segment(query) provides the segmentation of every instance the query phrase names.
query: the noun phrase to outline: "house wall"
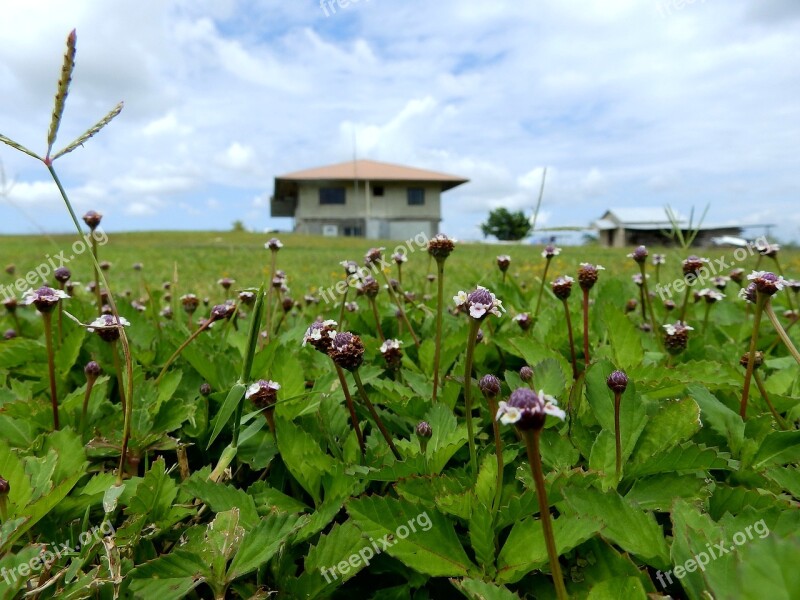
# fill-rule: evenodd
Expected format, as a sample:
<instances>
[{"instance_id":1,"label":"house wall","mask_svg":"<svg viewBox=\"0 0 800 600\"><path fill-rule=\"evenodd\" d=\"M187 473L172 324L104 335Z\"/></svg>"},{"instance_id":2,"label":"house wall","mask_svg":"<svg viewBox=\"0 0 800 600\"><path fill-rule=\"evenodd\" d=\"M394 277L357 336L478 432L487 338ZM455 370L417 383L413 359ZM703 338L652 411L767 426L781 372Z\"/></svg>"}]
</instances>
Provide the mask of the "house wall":
<instances>
[{"instance_id":1,"label":"house wall","mask_svg":"<svg viewBox=\"0 0 800 600\"><path fill-rule=\"evenodd\" d=\"M369 238L406 239L422 232L429 236L436 235L441 217L441 184L405 182L358 182L357 191L353 183L331 182L303 182L299 184L295 228L298 233L322 234L326 225L338 225L339 235L345 235L344 227L362 226L362 235ZM321 205L319 201L319 189L325 187L344 187L346 192L345 205ZM407 191L409 187L425 189L425 204L417 206L408 206ZM374 196L374 185L384 186L384 196Z\"/></svg>"}]
</instances>

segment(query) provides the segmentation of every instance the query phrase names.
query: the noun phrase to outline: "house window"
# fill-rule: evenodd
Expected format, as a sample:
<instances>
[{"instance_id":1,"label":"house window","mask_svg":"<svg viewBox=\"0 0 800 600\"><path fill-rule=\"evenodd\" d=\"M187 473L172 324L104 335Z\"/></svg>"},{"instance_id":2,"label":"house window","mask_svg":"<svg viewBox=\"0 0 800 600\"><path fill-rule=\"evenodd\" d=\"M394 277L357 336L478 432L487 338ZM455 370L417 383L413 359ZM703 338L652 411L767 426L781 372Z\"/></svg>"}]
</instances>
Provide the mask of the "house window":
<instances>
[{"instance_id":1,"label":"house window","mask_svg":"<svg viewBox=\"0 0 800 600\"><path fill-rule=\"evenodd\" d=\"M363 237L362 227L358 226L343 226L343 232L344 236L349 237Z\"/></svg>"},{"instance_id":2,"label":"house window","mask_svg":"<svg viewBox=\"0 0 800 600\"><path fill-rule=\"evenodd\" d=\"M344 188L319 188L319 201L320 205L344 205L346 196Z\"/></svg>"},{"instance_id":3,"label":"house window","mask_svg":"<svg viewBox=\"0 0 800 600\"><path fill-rule=\"evenodd\" d=\"M417 206L424 205L425 201L425 192L424 188L408 188L408 193L407 197L409 206Z\"/></svg>"},{"instance_id":4,"label":"house window","mask_svg":"<svg viewBox=\"0 0 800 600\"><path fill-rule=\"evenodd\" d=\"M385 193L385 189L382 185L380 186L375 186L372 188L373 192L373 196L378 197L383 197Z\"/></svg>"}]
</instances>

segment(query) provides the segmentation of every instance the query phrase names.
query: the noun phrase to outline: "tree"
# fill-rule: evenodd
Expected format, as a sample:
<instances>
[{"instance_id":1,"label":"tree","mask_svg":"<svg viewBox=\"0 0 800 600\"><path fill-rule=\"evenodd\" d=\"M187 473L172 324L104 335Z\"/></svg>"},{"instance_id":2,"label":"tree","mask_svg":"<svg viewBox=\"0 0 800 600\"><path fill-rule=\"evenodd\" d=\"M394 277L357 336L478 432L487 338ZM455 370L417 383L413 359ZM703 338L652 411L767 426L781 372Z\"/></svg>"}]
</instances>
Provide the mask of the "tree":
<instances>
[{"instance_id":1,"label":"tree","mask_svg":"<svg viewBox=\"0 0 800 600\"><path fill-rule=\"evenodd\" d=\"M481 230L485 237L491 235L502 241L513 241L522 239L530 234L532 227L529 220L522 211L510 212L504 208L499 208L490 212L487 222L481 224Z\"/></svg>"}]
</instances>

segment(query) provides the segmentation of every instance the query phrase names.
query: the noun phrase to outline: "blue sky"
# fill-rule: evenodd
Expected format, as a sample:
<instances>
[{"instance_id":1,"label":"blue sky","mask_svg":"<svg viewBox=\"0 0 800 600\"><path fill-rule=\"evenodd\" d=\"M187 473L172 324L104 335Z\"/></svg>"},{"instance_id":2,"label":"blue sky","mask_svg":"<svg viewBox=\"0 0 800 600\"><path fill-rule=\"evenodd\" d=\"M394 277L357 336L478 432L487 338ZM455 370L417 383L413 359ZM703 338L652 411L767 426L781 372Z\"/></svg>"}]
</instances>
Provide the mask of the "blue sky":
<instances>
[{"instance_id":1,"label":"blue sky","mask_svg":"<svg viewBox=\"0 0 800 600\"><path fill-rule=\"evenodd\" d=\"M352 158L354 131L359 156L463 175L472 182L445 194L442 230L460 239L480 238L477 226L494 206L531 211L544 167L549 169L540 224L586 226L610 207L671 205L682 212L711 203L708 220L717 223L775 223L778 238L800 240L800 161L796 148L800 133L800 4L794 0L607 0L603 2L420 0L352 0L345 6L304 0L182 0L176 1L0 0L0 132L42 152L66 35L74 26L78 35L77 65L57 148L69 142L122 99L126 106L119 118L85 146L55 163L78 209L103 211L106 230L177 229L226 229L239 218L254 230L291 227L289 219L269 219L268 204L275 175ZM69 231L69 221L42 165L3 146L0 157L9 182L0 199L0 233Z\"/></svg>"}]
</instances>

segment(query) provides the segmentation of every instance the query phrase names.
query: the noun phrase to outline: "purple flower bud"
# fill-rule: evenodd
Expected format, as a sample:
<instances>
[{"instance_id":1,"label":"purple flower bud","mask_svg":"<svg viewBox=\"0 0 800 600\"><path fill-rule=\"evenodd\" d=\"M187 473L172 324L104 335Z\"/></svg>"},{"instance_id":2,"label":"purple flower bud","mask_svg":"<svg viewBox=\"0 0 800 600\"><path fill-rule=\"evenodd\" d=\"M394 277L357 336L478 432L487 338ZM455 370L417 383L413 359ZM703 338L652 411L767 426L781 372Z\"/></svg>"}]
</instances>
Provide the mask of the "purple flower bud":
<instances>
[{"instance_id":1,"label":"purple flower bud","mask_svg":"<svg viewBox=\"0 0 800 600\"><path fill-rule=\"evenodd\" d=\"M102 219L102 214L99 213L93 210L91 210L84 214L83 219L89 228L93 231L98 227Z\"/></svg>"},{"instance_id":2,"label":"purple flower bud","mask_svg":"<svg viewBox=\"0 0 800 600\"><path fill-rule=\"evenodd\" d=\"M505 424L514 424L521 430L541 429L544 425L547 414L563 419L567 416L562 409L558 409L556 399L541 392L537 393L528 388L519 388L513 391L508 402L500 402L496 418Z\"/></svg>"},{"instance_id":3,"label":"purple flower bud","mask_svg":"<svg viewBox=\"0 0 800 600\"><path fill-rule=\"evenodd\" d=\"M566 300L570 297L572 288L573 278L568 276L562 276L551 282L552 290L555 296L562 301Z\"/></svg>"},{"instance_id":4,"label":"purple flower bud","mask_svg":"<svg viewBox=\"0 0 800 600\"><path fill-rule=\"evenodd\" d=\"M762 351L756 351L754 357L754 369L760 367L763 363L764 356ZM740 365L745 368L749 367L748 366L749 360L749 353L745 353L740 359Z\"/></svg>"},{"instance_id":5,"label":"purple flower bud","mask_svg":"<svg viewBox=\"0 0 800 600\"><path fill-rule=\"evenodd\" d=\"M360 337L349 332L341 332L336 334L331 343L328 354L338 366L349 371L355 371L363 362L364 347Z\"/></svg>"},{"instance_id":6,"label":"purple flower bud","mask_svg":"<svg viewBox=\"0 0 800 600\"><path fill-rule=\"evenodd\" d=\"M109 261L101 261L99 264L100 269L104 271L109 271L112 265Z\"/></svg>"},{"instance_id":7,"label":"purple flower bud","mask_svg":"<svg viewBox=\"0 0 800 600\"><path fill-rule=\"evenodd\" d=\"M378 248L371 248L365 255L365 265L370 266L375 265L380 266L383 256L383 251L385 248L382 247Z\"/></svg>"},{"instance_id":8,"label":"purple flower bud","mask_svg":"<svg viewBox=\"0 0 800 600\"><path fill-rule=\"evenodd\" d=\"M6 479L1 476L0 477L0 495L5 496L9 493L11 488L9 483Z\"/></svg>"},{"instance_id":9,"label":"purple flower bud","mask_svg":"<svg viewBox=\"0 0 800 600\"><path fill-rule=\"evenodd\" d=\"M440 233L428 241L427 250L432 257L438 261L443 261L454 251L454 240L448 237L447 235Z\"/></svg>"},{"instance_id":10,"label":"purple flower bud","mask_svg":"<svg viewBox=\"0 0 800 600\"><path fill-rule=\"evenodd\" d=\"M66 283L71 277L71 272L68 268L64 267L58 267L53 273L54 278L61 283Z\"/></svg>"},{"instance_id":11,"label":"purple flower bud","mask_svg":"<svg viewBox=\"0 0 800 600\"><path fill-rule=\"evenodd\" d=\"M607 377L607 386L616 394L621 394L625 392L628 384L628 377L622 370L615 370Z\"/></svg>"},{"instance_id":12,"label":"purple flower bud","mask_svg":"<svg viewBox=\"0 0 800 600\"><path fill-rule=\"evenodd\" d=\"M527 383L532 381L534 374L532 368L526 365L521 368L519 372L520 377L523 381Z\"/></svg>"},{"instance_id":13,"label":"purple flower bud","mask_svg":"<svg viewBox=\"0 0 800 600\"><path fill-rule=\"evenodd\" d=\"M432 429L429 423L425 421L421 421L416 427L415 431L417 436L422 439L428 439L432 437Z\"/></svg>"},{"instance_id":14,"label":"purple flower bud","mask_svg":"<svg viewBox=\"0 0 800 600\"><path fill-rule=\"evenodd\" d=\"M222 286L226 291L229 290L232 285L232 284L236 281L232 279L227 277L224 277L218 281L218 284Z\"/></svg>"},{"instance_id":15,"label":"purple flower bud","mask_svg":"<svg viewBox=\"0 0 800 600\"><path fill-rule=\"evenodd\" d=\"M88 380L93 382L102 372L100 365L95 361L89 361L84 368L84 372L87 379Z\"/></svg>"},{"instance_id":16,"label":"purple flower bud","mask_svg":"<svg viewBox=\"0 0 800 600\"><path fill-rule=\"evenodd\" d=\"M10 275L14 275L16 269L14 264L8 264L5 268L5 272Z\"/></svg>"},{"instance_id":17,"label":"purple flower bud","mask_svg":"<svg viewBox=\"0 0 800 600\"><path fill-rule=\"evenodd\" d=\"M199 388L199 392L202 396L206 397L208 396L212 393L212 389L210 385L206 382L202 383Z\"/></svg>"},{"instance_id":18,"label":"purple flower bud","mask_svg":"<svg viewBox=\"0 0 800 600\"><path fill-rule=\"evenodd\" d=\"M644 264L649 254L646 247L643 245L639 245L632 253L628 254L628 257L633 259L636 263L640 264Z\"/></svg>"},{"instance_id":19,"label":"purple flower bud","mask_svg":"<svg viewBox=\"0 0 800 600\"><path fill-rule=\"evenodd\" d=\"M688 342L688 331L692 331L693 328L680 321L673 324L667 324L663 326L665 330L665 347L668 352L673 355L681 353L686 349Z\"/></svg>"},{"instance_id":20,"label":"purple flower bud","mask_svg":"<svg viewBox=\"0 0 800 600\"><path fill-rule=\"evenodd\" d=\"M487 374L481 378L478 385L481 391L486 398L495 398L501 393L501 382L495 375Z\"/></svg>"},{"instance_id":21,"label":"purple flower bud","mask_svg":"<svg viewBox=\"0 0 800 600\"><path fill-rule=\"evenodd\" d=\"M695 255L690 255L682 264L682 269L684 276L689 277L687 276L697 277L704 266L709 262L708 259L701 258Z\"/></svg>"},{"instance_id":22,"label":"purple flower bud","mask_svg":"<svg viewBox=\"0 0 800 600\"><path fill-rule=\"evenodd\" d=\"M266 248L274 252L279 251L283 246L282 242L276 238L271 238L265 245Z\"/></svg>"},{"instance_id":23,"label":"purple flower bud","mask_svg":"<svg viewBox=\"0 0 800 600\"><path fill-rule=\"evenodd\" d=\"M513 320L516 322L523 331L528 331L532 325L533 321L528 313L522 313L515 316Z\"/></svg>"},{"instance_id":24,"label":"purple flower bud","mask_svg":"<svg viewBox=\"0 0 800 600\"><path fill-rule=\"evenodd\" d=\"M587 263L581 263L578 272L578 279L580 287L584 290L590 290L595 284L598 278L598 270L604 270L604 267Z\"/></svg>"},{"instance_id":25,"label":"purple flower bud","mask_svg":"<svg viewBox=\"0 0 800 600\"><path fill-rule=\"evenodd\" d=\"M501 255L496 257L497 265L501 272L505 273L508 269L511 261L511 257L507 255Z\"/></svg>"},{"instance_id":26,"label":"purple flower bud","mask_svg":"<svg viewBox=\"0 0 800 600\"><path fill-rule=\"evenodd\" d=\"M9 329L4 332L4 338L5 340L9 340L17 337L17 332L13 329Z\"/></svg>"},{"instance_id":27,"label":"purple flower bud","mask_svg":"<svg viewBox=\"0 0 800 600\"><path fill-rule=\"evenodd\" d=\"M226 304L215 305L212 309L210 315L210 319L213 321L228 319L234 314L235 310L235 305L226 303Z\"/></svg>"},{"instance_id":28,"label":"purple flower bud","mask_svg":"<svg viewBox=\"0 0 800 600\"><path fill-rule=\"evenodd\" d=\"M249 386L245 394L246 399L251 400L256 407L260 409L268 408L274 406L277 399L277 394L281 387L279 383L269 380L259 380Z\"/></svg>"}]
</instances>

